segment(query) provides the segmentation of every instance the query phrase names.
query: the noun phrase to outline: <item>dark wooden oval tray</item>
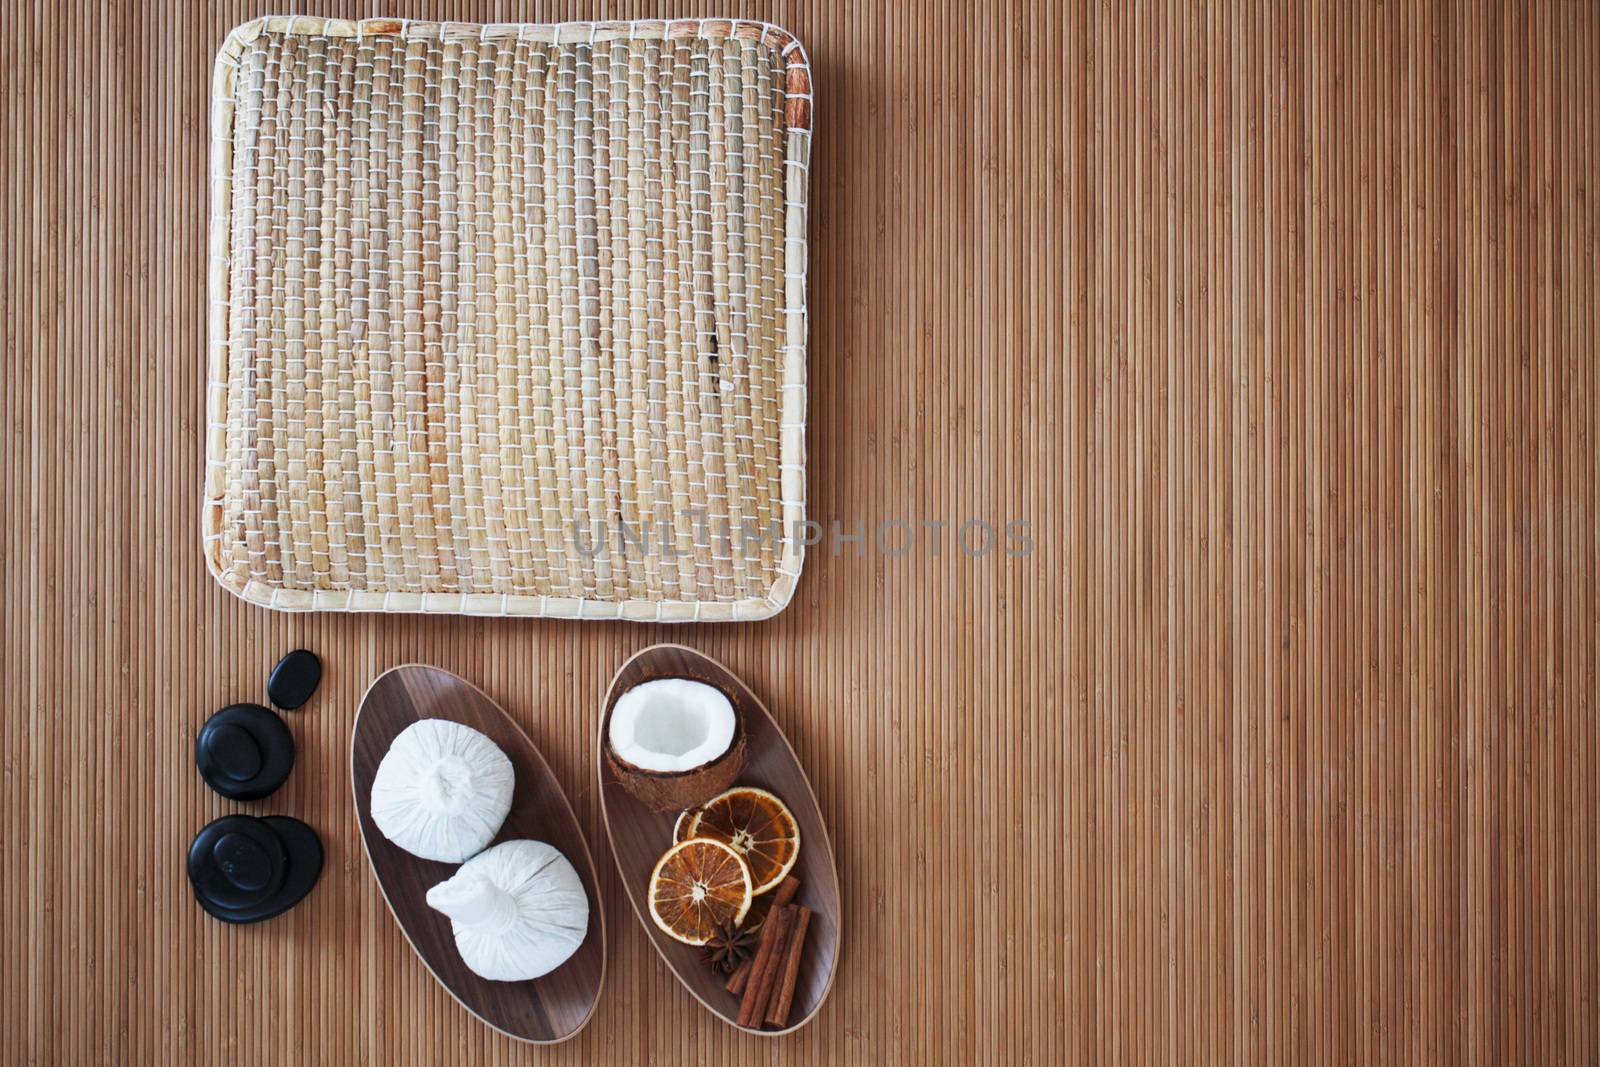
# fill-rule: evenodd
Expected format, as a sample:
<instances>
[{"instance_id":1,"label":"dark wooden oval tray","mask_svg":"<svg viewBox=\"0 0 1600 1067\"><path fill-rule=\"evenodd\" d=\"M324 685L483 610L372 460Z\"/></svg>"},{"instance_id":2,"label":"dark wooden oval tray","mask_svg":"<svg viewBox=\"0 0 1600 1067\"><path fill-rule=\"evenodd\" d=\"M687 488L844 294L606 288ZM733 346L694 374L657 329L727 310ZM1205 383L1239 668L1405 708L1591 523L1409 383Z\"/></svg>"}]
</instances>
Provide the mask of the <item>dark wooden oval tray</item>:
<instances>
[{"instance_id":1,"label":"dark wooden oval tray","mask_svg":"<svg viewBox=\"0 0 1600 1067\"><path fill-rule=\"evenodd\" d=\"M813 1018L831 989L839 955L840 907L837 873L830 841L813 791L785 735L760 700L733 672L712 658L684 646L663 643L642 650L627 661L614 677L601 709L597 755L603 814L612 852L630 903L657 952L690 993L724 1022L746 1032L772 1036L793 1032ZM722 688L743 715L747 731L747 765L737 782L767 788L786 802L800 826L801 850L791 874L802 882L796 901L813 910L789 1025L785 1030L760 1030L737 1026L739 999L725 989L724 979L701 961L701 949L680 943L659 931L649 917L645 890L654 864L672 843L675 813L657 813L633 798L621 787L605 758L605 740L612 710L621 694L639 683L665 677L687 677Z\"/></svg>"},{"instance_id":2,"label":"dark wooden oval tray","mask_svg":"<svg viewBox=\"0 0 1600 1067\"><path fill-rule=\"evenodd\" d=\"M477 687L447 671L421 664L391 668L372 683L363 699L353 728L351 768L355 803L366 853L384 896L404 935L432 974L456 1000L491 1028L524 1042L555 1043L573 1037L591 1018L604 981L605 949L603 909L594 866L581 829L564 792L536 746L510 716ZM455 945L449 919L426 904L426 891L455 872L459 865L424 860L394 845L377 828L370 815L371 785L378 766L396 736L410 724L426 717L457 721L485 734L510 757L516 776L511 810L495 842L524 838L543 840L560 850L578 872L589 898L589 926L585 940L576 953L553 972L532 981L508 983L483 980L467 968Z\"/></svg>"}]
</instances>

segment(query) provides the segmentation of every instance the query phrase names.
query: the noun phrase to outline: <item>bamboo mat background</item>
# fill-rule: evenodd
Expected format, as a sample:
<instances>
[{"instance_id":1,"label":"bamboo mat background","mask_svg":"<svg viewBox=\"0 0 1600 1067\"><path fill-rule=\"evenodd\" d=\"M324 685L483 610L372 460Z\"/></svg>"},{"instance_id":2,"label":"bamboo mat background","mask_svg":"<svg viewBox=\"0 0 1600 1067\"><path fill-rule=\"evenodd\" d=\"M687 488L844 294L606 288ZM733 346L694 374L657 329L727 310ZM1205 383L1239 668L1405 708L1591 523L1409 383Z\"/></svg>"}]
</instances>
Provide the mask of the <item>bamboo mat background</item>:
<instances>
[{"instance_id":1,"label":"bamboo mat background","mask_svg":"<svg viewBox=\"0 0 1600 1067\"><path fill-rule=\"evenodd\" d=\"M198 536L204 346L205 152L210 59L226 28L262 9L230 4L179 14L84 2L0 8L5 273L0 279L4 622L0 932L0 1061L83 1062L971 1062L1593 1062L1600 1054L1600 739L1596 188L1600 19L1594 5L917 4L677 8L776 20L806 41L816 74L809 500L821 521L1028 519L1038 551L1010 558L814 548L792 607L768 624L675 630L533 621L271 615L233 600L205 576ZM842 974L815 1024L774 1045L737 1035L704 1013L652 955L614 879L592 788L592 718L604 684L629 651L670 635L740 670L789 729L832 827L846 892ZM467 1017L420 967L383 906L360 849L348 791L347 733L364 684L405 659L439 663L486 687L528 727L569 789L607 881L610 970L598 1016L578 1040L553 1051L516 1047ZM190 764L194 730L216 706L262 696L266 669L296 644L325 657L323 690L291 723L301 754L286 788L252 810L304 816L324 834L330 863L313 896L285 918L239 930L204 919L182 879L182 851L202 823L235 807L205 790ZM404 15L481 20L586 17L584 5L415 4ZM318 13L395 14L391 9L310 4ZM607 16L658 15L662 8L619 3Z\"/></svg>"}]
</instances>

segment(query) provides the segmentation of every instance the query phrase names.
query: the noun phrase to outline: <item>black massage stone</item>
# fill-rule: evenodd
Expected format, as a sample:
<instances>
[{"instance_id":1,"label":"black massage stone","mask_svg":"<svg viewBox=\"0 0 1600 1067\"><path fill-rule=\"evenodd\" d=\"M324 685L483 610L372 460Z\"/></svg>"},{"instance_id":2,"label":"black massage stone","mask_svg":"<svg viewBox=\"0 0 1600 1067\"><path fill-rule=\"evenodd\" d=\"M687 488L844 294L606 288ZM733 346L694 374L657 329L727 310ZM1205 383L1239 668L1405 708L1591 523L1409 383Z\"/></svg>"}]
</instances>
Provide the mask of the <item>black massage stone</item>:
<instances>
[{"instance_id":1,"label":"black massage stone","mask_svg":"<svg viewBox=\"0 0 1600 1067\"><path fill-rule=\"evenodd\" d=\"M304 649L297 649L284 656L273 669L268 681L267 692L272 703L286 711L301 708L312 696L319 684L322 672L320 661L314 653Z\"/></svg>"},{"instance_id":2,"label":"black massage stone","mask_svg":"<svg viewBox=\"0 0 1600 1067\"><path fill-rule=\"evenodd\" d=\"M281 914L306 896L320 875L324 858L320 840L311 828L297 819L277 816L262 818L229 814L205 826L196 837L187 856L187 871L198 902L213 917L234 924L257 922Z\"/></svg>"},{"instance_id":3,"label":"black massage stone","mask_svg":"<svg viewBox=\"0 0 1600 1067\"><path fill-rule=\"evenodd\" d=\"M196 765L204 780L219 794L234 800L255 800L269 795L282 785L294 764L294 744L292 736L282 720L272 711L258 704L231 705L214 714L203 726L196 739Z\"/></svg>"}]
</instances>

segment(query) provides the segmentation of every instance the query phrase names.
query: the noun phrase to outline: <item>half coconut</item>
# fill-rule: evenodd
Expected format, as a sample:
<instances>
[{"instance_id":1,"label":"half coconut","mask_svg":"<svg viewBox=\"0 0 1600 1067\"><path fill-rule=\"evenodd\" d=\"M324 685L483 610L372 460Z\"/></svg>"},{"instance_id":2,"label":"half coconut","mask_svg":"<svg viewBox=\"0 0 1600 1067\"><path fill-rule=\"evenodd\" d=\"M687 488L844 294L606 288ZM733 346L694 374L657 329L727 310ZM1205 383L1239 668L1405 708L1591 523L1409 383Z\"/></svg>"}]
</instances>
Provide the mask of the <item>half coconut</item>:
<instances>
[{"instance_id":1,"label":"half coconut","mask_svg":"<svg viewBox=\"0 0 1600 1067\"><path fill-rule=\"evenodd\" d=\"M745 726L735 706L720 688L686 678L663 678L639 684L621 695L613 708L607 733L607 759L620 784L634 797L654 810L664 812L696 807L731 786L744 768L746 748Z\"/></svg>"}]
</instances>

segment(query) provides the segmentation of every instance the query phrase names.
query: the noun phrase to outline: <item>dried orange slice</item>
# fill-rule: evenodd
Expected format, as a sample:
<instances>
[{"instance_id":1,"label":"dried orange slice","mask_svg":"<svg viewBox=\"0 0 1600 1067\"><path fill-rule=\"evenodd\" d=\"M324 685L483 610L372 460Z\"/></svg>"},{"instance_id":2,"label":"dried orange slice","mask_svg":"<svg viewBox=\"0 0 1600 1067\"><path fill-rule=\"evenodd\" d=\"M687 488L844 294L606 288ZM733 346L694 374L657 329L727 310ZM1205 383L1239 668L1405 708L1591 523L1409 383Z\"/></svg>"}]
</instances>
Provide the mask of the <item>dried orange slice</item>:
<instances>
[{"instance_id":1,"label":"dried orange slice","mask_svg":"<svg viewBox=\"0 0 1600 1067\"><path fill-rule=\"evenodd\" d=\"M691 839L707 839L726 843L745 859L750 869L755 895L765 893L780 884L794 866L800 847L800 833L796 820L780 798L764 789L742 786L724 791L704 805L688 829Z\"/></svg>"},{"instance_id":2,"label":"dried orange slice","mask_svg":"<svg viewBox=\"0 0 1600 1067\"><path fill-rule=\"evenodd\" d=\"M753 896L750 869L742 857L727 844L710 839L693 839L674 845L657 861L648 885L648 906L655 925L674 939L690 945L704 945L722 922L736 927L746 916Z\"/></svg>"},{"instance_id":3,"label":"dried orange slice","mask_svg":"<svg viewBox=\"0 0 1600 1067\"><path fill-rule=\"evenodd\" d=\"M681 811L675 820L673 832L673 842L678 843L690 839L690 831L699 812L698 808L691 808Z\"/></svg>"}]
</instances>

